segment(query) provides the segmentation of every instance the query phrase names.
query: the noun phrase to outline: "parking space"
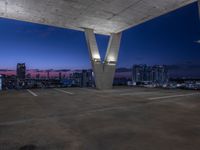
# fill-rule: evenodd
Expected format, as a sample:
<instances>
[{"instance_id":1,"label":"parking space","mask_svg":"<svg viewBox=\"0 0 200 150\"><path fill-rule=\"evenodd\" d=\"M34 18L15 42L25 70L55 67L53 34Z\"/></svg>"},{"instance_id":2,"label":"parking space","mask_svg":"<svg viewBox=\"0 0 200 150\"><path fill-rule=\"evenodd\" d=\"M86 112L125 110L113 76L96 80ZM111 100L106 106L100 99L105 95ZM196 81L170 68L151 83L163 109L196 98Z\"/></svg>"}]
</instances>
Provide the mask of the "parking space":
<instances>
[{"instance_id":1,"label":"parking space","mask_svg":"<svg viewBox=\"0 0 200 150\"><path fill-rule=\"evenodd\" d=\"M159 149L166 150L170 149L181 150L198 150L200 145L200 96L199 91L172 90L137 88L116 88L112 90L99 91L94 89L74 88L65 88L61 89L35 89L15 91L4 91L0 93L0 149L7 150L20 150L20 148L31 146L36 150L85 150L89 149L100 150L111 150L109 149L120 150L124 149L151 150Z\"/></svg>"}]
</instances>

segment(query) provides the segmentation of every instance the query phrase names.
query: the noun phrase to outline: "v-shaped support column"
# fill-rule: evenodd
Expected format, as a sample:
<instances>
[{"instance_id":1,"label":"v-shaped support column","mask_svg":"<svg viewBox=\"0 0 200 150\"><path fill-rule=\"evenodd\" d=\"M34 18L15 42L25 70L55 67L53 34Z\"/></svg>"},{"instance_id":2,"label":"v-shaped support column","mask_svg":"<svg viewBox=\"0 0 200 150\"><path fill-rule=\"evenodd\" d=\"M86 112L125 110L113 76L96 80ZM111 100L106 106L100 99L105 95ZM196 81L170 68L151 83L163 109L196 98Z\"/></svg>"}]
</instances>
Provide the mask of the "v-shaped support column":
<instances>
[{"instance_id":1,"label":"v-shaped support column","mask_svg":"<svg viewBox=\"0 0 200 150\"><path fill-rule=\"evenodd\" d=\"M93 30L91 29L85 29L85 34L87 42L89 52L91 60L93 71L94 72L96 88L99 89L110 89L112 88L115 71L118 58L119 49L120 45L121 37L121 33L117 33L111 34L110 38L109 43L104 61L102 61L100 56L97 44L95 35Z\"/></svg>"}]
</instances>

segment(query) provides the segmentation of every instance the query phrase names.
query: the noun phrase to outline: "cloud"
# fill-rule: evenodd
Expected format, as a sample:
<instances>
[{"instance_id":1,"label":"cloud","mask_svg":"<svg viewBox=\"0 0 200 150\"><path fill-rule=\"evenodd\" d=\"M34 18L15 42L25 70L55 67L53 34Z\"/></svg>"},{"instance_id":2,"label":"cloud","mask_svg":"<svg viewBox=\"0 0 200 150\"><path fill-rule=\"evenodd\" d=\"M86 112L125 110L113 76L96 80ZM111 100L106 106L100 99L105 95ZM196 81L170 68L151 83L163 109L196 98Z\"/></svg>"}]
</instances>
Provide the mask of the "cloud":
<instances>
[{"instance_id":1,"label":"cloud","mask_svg":"<svg viewBox=\"0 0 200 150\"><path fill-rule=\"evenodd\" d=\"M196 41L194 42L200 44L200 40Z\"/></svg>"}]
</instances>

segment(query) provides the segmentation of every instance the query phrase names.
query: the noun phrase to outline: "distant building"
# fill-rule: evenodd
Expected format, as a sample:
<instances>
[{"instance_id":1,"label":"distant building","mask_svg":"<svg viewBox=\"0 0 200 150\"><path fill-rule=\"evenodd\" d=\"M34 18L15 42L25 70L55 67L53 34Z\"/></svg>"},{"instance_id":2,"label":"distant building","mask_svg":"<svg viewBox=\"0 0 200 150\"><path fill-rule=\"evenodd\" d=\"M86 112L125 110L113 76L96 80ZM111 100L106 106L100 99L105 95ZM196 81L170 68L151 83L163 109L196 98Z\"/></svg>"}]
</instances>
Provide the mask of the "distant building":
<instances>
[{"instance_id":1,"label":"distant building","mask_svg":"<svg viewBox=\"0 0 200 150\"><path fill-rule=\"evenodd\" d=\"M0 75L0 91L1 91L3 87L2 86L3 82L2 79L2 75Z\"/></svg>"},{"instance_id":2,"label":"distant building","mask_svg":"<svg viewBox=\"0 0 200 150\"><path fill-rule=\"evenodd\" d=\"M25 63L18 63L17 66L17 78L20 80L25 80L26 76L26 68Z\"/></svg>"},{"instance_id":3,"label":"distant building","mask_svg":"<svg viewBox=\"0 0 200 150\"><path fill-rule=\"evenodd\" d=\"M72 86L79 87L81 87L82 73L76 72L74 72L74 73L70 75L70 79L72 82Z\"/></svg>"},{"instance_id":4,"label":"distant building","mask_svg":"<svg viewBox=\"0 0 200 150\"><path fill-rule=\"evenodd\" d=\"M82 81L81 79L82 83L81 81L81 87L92 87L93 85L93 74L92 70L82 70Z\"/></svg>"},{"instance_id":5,"label":"distant building","mask_svg":"<svg viewBox=\"0 0 200 150\"><path fill-rule=\"evenodd\" d=\"M47 74L47 79L50 79L50 71L48 69Z\"/></svg>"},{"instance_id":6,"label":"distant building","mask_svg":"<svg viewBox=\"0 0 200 150\"><path fill-rule=\"evenodd\" d=\"M36 74L36 79L40 79L40 74L38 74L40 73Z\"/></svg>"},{"instance_id":7,"label":"distant building","mask_svg":"<svg viewBox=\"0 0 200 150\"><path fill-rule=\"evenodd\" d=\"M134 65L132 71L132 80L137 83L145 83L143 82L150 83L156 83L160 84L164 83L168 81L168 71L166 66L162 65L151 66L143 65Z\"/></svg>"},{"instance_id":8,"label":"distant building","mask_svg":"<svg viewBox=\"0 0 200 150\"><path fill-rule=\"evenodd\" d=\"M85 87L90 87L94 86L94 81L93 74L92 70L82 70L82 72L76 72L70 75L70 79L72 82L72 86Z\"/></svg>"},{"instance_id":9,"label":"distant building","mask_svg":"<svg viewBox=\"0 0 200 150\"><path fill-rule=\"evenodd\" d=\"M29 72L26 76L27 79L31 79L31 74Z\"/></svg>"},{"instance_id":10,"label":"distant building","mask_svg":"<svg viewBox=\"0 0 200 150\"><path fill-rule=\"evenodd\" d=\"M164 83L168 81L168 70L166 66L162 65L156 65L158 66L153 66L152 69L153 80L151 80L155 83Z\"/></svg>"},{"instance_id":11,"label":"distant building","mask_svg":"<svg viewBox=\"0 0 200 150\"><path fill-rule=\"evenodd\" d=\"M13 75L9 76L4 75L2 76L3 78L2 82L3 80L3 89L10 89L21 88L18 86L21 86L23 84L21 83L25 81L20 81L18 80L17 82L17 76Z\"/></svg>"},{"instance_id":12,"label":"distant building","mask_svg":"<svg viewBox=\"0 0 200 150\"><path fill-rule=\"evenodd\" d=\"M132 70L133 78L132 76L133 80L133 81L138 82L150 81L151 79L151 67L150 67L146 65L136 65L132 67L134 68Z\"/></svg>"},{"instance_id":13,"label":"distant building","mask_svg":"<svg viewBox=\"0 0 200 150\"><path fill-rule=\"evenodd\" d=\"M59 72L59 80L63 79L62 78L62 74L63 73Z\"/></svg>"}]
</instances>

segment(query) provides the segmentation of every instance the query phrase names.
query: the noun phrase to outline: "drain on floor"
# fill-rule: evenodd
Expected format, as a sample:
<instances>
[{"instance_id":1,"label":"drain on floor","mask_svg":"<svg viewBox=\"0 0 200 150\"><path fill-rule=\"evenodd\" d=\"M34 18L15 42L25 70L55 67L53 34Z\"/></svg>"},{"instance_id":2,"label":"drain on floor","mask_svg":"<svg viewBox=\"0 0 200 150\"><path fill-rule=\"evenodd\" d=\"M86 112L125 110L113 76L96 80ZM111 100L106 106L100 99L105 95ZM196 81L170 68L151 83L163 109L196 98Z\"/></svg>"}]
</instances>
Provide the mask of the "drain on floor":
<instances>
[{"instance_id":1,"label":"drain on floor","mask_svg":"<svg viewBox=\"0 0 200 150\"><path fill-rule=\"evenodd\" d=\"M22 147L18 150L36 150L37 147L34 145L26 145Z\"/></svg>"}]
</instances>

